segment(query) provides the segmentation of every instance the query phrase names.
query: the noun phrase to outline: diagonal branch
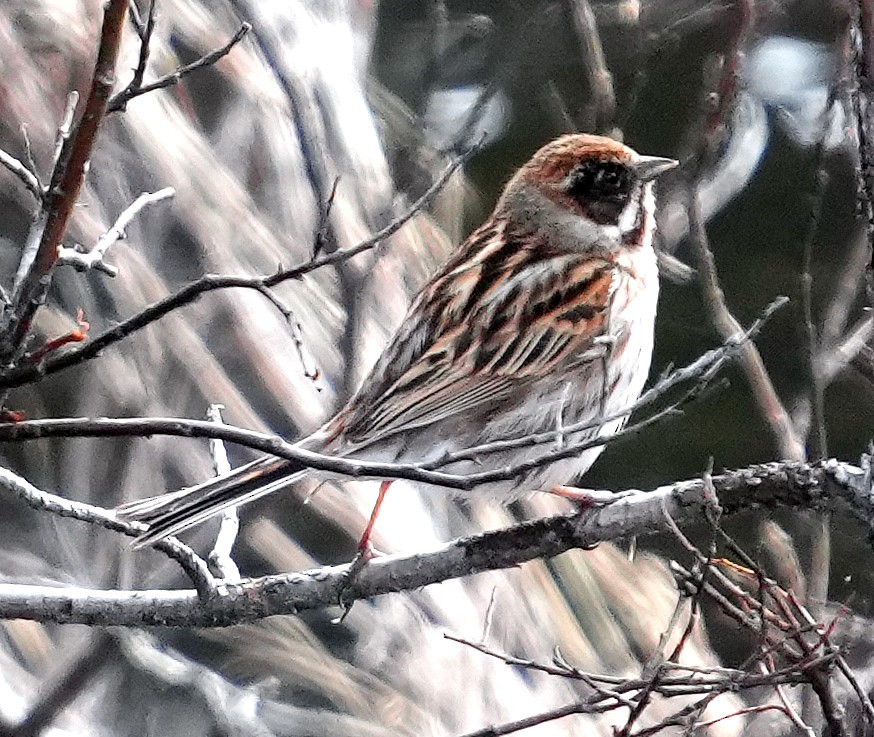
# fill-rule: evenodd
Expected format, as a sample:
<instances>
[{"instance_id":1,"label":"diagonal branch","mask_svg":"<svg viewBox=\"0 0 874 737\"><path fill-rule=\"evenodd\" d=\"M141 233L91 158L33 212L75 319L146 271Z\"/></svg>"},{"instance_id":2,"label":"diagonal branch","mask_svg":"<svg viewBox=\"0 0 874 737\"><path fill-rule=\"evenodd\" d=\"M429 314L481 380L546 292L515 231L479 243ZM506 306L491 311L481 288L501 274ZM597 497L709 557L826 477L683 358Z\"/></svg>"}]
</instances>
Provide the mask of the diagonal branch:
<instances>
[{"instance_id":1,"label":"diagonal branch","mask_svg":"<svg viewBox=\"0 0 874 737\"><path fill-rule=\"evenodd\" d=\"M738 332L740 325L729 309L718 278L714 256L709 244L698 189L705 165L723 131L726 117L734 104L743 50L754 28L755 8L751 0L738 0L735 6L738 14L737 23L725 58L715 94L715 102L705 116L693 167L689 178L688 201L689 237L698 257L698 267L704 301L712 323L723 339ZM781 458L799 460L805 459L805 449L789 414L780 400L758 350L753 344L747 344L740 351L740 365L747 379L754 397L778 444Z\"/></svg>"},{"instance_id":2,"label":"diagonal branch","mask_svg":"<svg viewBox=\"0 0 874 737\"><path fill-rule=\"evenodd\" d=\"M110 99L107 108L108 113L123 111L131 100L150 92L176 85L185 77L198 70L214 64L225 56L251 31L252 27L250 23L243 23L237 31L226 44L189 64L185 65L166 75L148 84L142 84L143 77L148 56L150 38L154 25L152 8L149 17L149 23L146 27L141 48L141 56L133 78L130 84Z\"/></svg>"},{"instance_id":3,"label":"diagonal branch","mask_svg":"<svg viewBox=\"0 0 874 737\"><path fill-rule=\"evenodd\" d=\"M32 195L36 198L37 202L41 201L43 196L43 190L38 178L31 168L5 151L0 148L0 164L8 170L20 180Z\"/></svg>"},{"instance_id":4,"label":"diagonal branch","mask_svg":"<svg viewBox=\"0 0 874 737\"><path fill-rule=\"evenodd\" d=\"M60 497L38 489L22 478L4 468L0 468L0 492L9 492L34 509L45 511L61 517L81 520L127 536L136 537L144 532L146 526L136 523L120 519L112 512L97 506ZM206 598L210 596L217 586L205 563L186 545L173 538L167 538L154 547L179 564L191 579L200 596Z\"/></svg>"},{"instance_id":5,"label":"diagonal branch","mask_svg":"<svg viewBox=\"0 0 874 737\"><path fill-rule=\"evenodd\" d=\"M323 267L336 264L373 249L393 235L427 206L453 175L479 148L474 147L454 159L432 186L401 215L371 237L349 248L341 249L291 268L281 269L272 275L255 277L206 275L115 326L77 349L62 355L51 357L38 366L18 366L0 375L0 389L11 389L41 380L45 376L95 358L106 348L162 318L171 312L195 301L202 295L212 291L231 288L246 288L262 292L283 282L301 277Z\"/></svg>"},{"instance_id":6,"label":"diagonal branch","mask_svg":"<svg viewBox=\"0 0 874 737\"><path fill-rule=\"evenodd\" d=\"M64 142L39 214L29 234L13 289L11 309L6 319L0 339L0 359L4 364L15 359L30 329L35 314L44 301L51 283L52 271L58 256L58 251L78 197L92 152L98 129L106 113L107 105L115 80L115 69L129 0L110 0L106 7L99 48L90 90L83 113L72 135Z\"/></svg>"}]
</instances>

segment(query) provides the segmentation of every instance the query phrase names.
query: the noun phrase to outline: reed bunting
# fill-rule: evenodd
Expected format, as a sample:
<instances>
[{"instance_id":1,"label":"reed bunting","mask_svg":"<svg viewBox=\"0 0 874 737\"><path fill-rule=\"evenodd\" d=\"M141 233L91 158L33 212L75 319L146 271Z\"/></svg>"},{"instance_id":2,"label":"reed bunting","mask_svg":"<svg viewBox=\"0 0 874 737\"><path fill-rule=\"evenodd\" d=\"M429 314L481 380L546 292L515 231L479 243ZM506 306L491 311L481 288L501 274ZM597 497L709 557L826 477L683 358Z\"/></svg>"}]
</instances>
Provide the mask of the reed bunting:
<instances>
[{"instance_id":1,"label":"reed bunting","mask_svg":"<svg viewBox=\"0 0 874 737\"><path fill-rule=\"evenodd\" d=\"M408 314L359 390L330 421L298 444L307 450L370 461L433 462L452 452L496 441L552 431L558 425L591 424L565 438L568 444L615 433L626 422L622 412L638 399L649 372L658 293L658 272L652 243L655 224L653 179L676 166L676 160L642 155L610 138L577 134L561 137L539 150L510 180L489 218L455 250L447 262L414 299ZM242 505L286 486L307 471L291 461L267 456L200 485L122 506L118 514L150 524L136 544L146 545L193 526L229 507ZM597 446L570 458L548 463L514 479L485 483L471 491L508 500L528 491L551 490L588 470L603 448ZM441 470L462 474L506 467L544 455L543 446L528 446L455 461ZM367 546L376 510L360 545ZM388 483L384 481L377 509Z\"/></svg>"}]
</instances>

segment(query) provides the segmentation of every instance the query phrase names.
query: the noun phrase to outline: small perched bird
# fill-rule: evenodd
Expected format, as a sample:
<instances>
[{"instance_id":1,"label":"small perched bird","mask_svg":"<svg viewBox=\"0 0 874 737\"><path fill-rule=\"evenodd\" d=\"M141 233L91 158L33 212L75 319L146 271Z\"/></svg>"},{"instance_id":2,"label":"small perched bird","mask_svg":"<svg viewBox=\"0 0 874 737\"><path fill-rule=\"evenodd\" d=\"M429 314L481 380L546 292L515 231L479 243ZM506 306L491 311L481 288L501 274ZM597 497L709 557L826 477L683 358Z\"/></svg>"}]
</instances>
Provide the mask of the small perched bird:
<instances>
[{"instance_id":1,"label":"small perched bird","mask_svg":"<svg viewBox=\"0 0 874 737\"><path fill-rule=\"evenodd\" d=\"M678 165L673 159L641 155L614 140L592 135L566 135L541 148L510 180L488 220L467 238L414 299L406 317L359 390L332 419L297 445L310 451L371 461L434 462L449 453L497 441L553 431L559 426L571 428L564 438L566 445L616 433L628 418L621 413L638 399L649 373L658 293L658 271L652 243L655 224L654 178ZM199 523L229 507L242 505L286 486L306 472L298 463L266 456L200 485L119 507L119 515L150 524L136 544L147 545ZM484 483L470 492L510 500L527 491L549 491L588 470L603 448L596 446L573 457L547 462L517 478ZM441 470L459 474L502 468L546 455L545 446L529 445L456 460ZM383 482L379 500L359 546L364 551L388 482Z\"/></svg>"}]
</instances>

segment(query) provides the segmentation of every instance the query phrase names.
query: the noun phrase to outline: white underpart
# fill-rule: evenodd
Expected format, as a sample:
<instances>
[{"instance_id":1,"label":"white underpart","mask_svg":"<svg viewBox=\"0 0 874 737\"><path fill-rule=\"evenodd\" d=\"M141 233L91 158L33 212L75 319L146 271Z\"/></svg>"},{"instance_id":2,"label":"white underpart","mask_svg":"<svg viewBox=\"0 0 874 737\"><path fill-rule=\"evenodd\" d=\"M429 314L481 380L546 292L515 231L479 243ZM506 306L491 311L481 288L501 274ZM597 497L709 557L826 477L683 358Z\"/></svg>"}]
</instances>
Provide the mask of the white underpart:
<instances>
[{"instance_id":1,"label":"white underpart","mask_svg":"<svg viewBox=\"0 0 874 737\"><path fill-rule=\"evenodd\" d=\"M619 219L619 231L623 234L631 233L635 228L637 224L637 219L639 211L639 201L636 197L632 197L622 212ZM649 187L650 194L652 189L651 185L644 185Z\"/></svg>"}]
</instances>

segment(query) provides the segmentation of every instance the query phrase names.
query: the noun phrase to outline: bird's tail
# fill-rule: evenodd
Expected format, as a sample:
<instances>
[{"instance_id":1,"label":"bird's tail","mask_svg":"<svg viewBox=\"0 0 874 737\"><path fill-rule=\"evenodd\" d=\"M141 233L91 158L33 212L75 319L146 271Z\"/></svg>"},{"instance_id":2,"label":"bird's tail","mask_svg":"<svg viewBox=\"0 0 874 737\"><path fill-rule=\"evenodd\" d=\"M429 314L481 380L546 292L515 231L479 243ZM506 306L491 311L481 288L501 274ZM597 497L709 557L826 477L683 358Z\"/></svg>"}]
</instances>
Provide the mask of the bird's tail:
<instances>
[{"instance_id":1,"label":"bird's tail","mask_svg":"<svg viewBox=\"0 0 874 737\"><path fill-rule=\"evenodd\" d=\"M298 464L268 456L239 467L227 474L181 490L125 504L115 510L120 518L145 522L150 528L134 540L133 547L139 548L151 545L167 537L188 529L229 508L240 506L278 490L294 482L305 473Z\"/></svg>"}]
</instances>

